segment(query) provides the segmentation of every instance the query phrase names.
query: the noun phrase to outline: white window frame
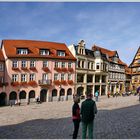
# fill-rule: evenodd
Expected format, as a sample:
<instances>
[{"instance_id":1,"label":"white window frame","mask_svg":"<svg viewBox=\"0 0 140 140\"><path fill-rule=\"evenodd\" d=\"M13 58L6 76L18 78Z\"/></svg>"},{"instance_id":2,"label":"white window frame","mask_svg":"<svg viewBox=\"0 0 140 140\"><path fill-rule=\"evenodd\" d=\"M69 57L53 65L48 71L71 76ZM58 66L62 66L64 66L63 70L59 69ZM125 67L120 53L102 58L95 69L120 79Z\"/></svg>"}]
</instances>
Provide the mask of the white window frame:
<instances>
[{"instance_id":1,"label":"white window frame","mask_svg":"<svg viewBox=\"0 0 140 140\"><path fill-rule=\"evenodd\" d=\"M13 60L12 63L12 67L14 68L18 68L18 61L17 60Z\"/></svg>"},{"instance_id":2,"label":"white window frame","mask_svg":"<svg viewBox=\"0 0 140 140\"><path fill-rule=\"evenodd\" d=\"M12 74L12 80L13 82L17 82L18 80L18 74Z\"/></svg>"},{"instance_id":3,"label":"white window frame","mask_svg":"<svg viewBox=\"0 0 140 140\"><path fill-rule=\"evenodd\" d=\"M72 80L72 74L68 74L68 80Z\"/></svg>"},{"instance_id":4,"label":"white window frame","mask_svg":"<svg viewBox=\"0 0 140 140\"><path fill-rule=\"evenodd\" d=\"M35 60L31 60L30 63L30 68L37 66L36 65L35 61L36 62Z\"/></svg>"},{"instance_id":5,"label":"white window frame","mask_svg":"<svg viewBox=\"0 0 140 140\"><path fill-rule=\"evenodd\" d=\"M50 54L49 51L50 50L44 49L40 49L40 55L49 55Z\"/></svg>"},{"instance_id":6,"label":"white window frame","mask_svg":"<svg viewBox=\"0 0 140 140\"><path fill-rule=\"evenodd\" d=\"M59 56L65 56L65 51L58 51L57 54Z\"/></svg>"},{"instance_id":7,"label":"white window frame","mask_svg":"<svg viewBox=\"0 0 140 140\"><path fill-rule=\"evenodd\" d=\"M27 82L27 74L21 74L21 82Z\"/></svg>"},{"instance_id":8,"label":"white window frame","mask_svg":"<svg viewBox=\"0 0 140 140\"><path fill-rule=\"evenodd\" d=\"M48 74L44 73L43 72L42 77L43 82L45 79L45 81L48 80Z\"/></svg>"},{"instance_id":9,"label":"white window frame","mask_svg":"<svg viewBox=\"0 0 140 140\"><path fill-rule=\"evenodd\" d=\"M62 62L61 65L62 68L65 68L66 67L66 63L64 62Z\"/></svg>"},{"instance_id":10,"label":"white window frame","mask_svg":"<svg viewBox=\"0 0 140 140\"><path fill-rule=\"evenodd\" d=\"M64 80L66 80L65 74L62 73L61 76L61 81Z\"/></svg>"},{"instance_id":11,"label":"white window frame","mask_svg":"<svg viewBox=\"0 0 140 140\"><path fill-rule=\"evenodd\" d=\"M31 81L35 81L35 74L33 72L31 75L30 73L29 80Z\"/></svg>"},{"instance_id":12,"label":"white window frame","mask_svg":"<svg viewBox=\"0 0 140 140\"><path fill-rule=\"evenodd\" d=\"M28 54L28 49L17 49L17 54Z\"/></svg>"},{"instance_id":13,"label":"white window frame","mask_svg":"<svg viewBox=\"0 0 140 140\"><path fill-rule=\"evenodd\" d=\"M59 74L55 73L54 76L54 80L58 80L59 78Z\"/></svg>"},{"instance_id":14,"label":"white window frame","mask_svg":"<svg viewBox=\"0 0 140 140\"><path fill-rule=\"evenodd\" d=\"M72 68L72 62L68 62L68 68Z\"/></svg>"},{"instance_id":15,"label":"white window frame","mask_svg":"<svg viewBox=\"0 0 140 140\"><path fill-rule=\"evenodd\" d=\"M21 63L21 67L23 68L27 67L27 61L26 60L22 60Z\"/></svg>"},{"instance_id":16,"label":"white window frame","mask_svg":"<svg viewBox=\"0 0 140 140\"><path fill-rule=\"evenodd\" d=\"M48 67L48 63L49 65L48 61L43 61L43 68L46 67Z\"/></svg>"}]
</instances>

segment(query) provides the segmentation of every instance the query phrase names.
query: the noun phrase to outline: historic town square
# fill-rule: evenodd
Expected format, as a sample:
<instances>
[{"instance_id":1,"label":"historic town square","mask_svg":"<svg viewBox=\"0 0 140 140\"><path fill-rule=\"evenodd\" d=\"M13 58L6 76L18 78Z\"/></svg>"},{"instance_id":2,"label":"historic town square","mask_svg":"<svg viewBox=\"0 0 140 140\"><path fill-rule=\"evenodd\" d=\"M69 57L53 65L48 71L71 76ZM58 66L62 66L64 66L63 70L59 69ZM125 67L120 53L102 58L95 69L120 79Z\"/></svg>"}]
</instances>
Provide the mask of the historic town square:
<instances>
[{"instance_id":1,"label":"historic town square","mask_svg":"<svg viewBox=\"0 0 140 140\"><path fill-rule=\"evenodd\" d=\"M140 3L116 2L0 2L0 78L0 139L140 139L140 110L140 41L139 36L140 28L139 23Z\"/></svg>"},{"instance_id":2,"label":"historic town square","mask_svg":"<svg viewBox=\"0 0 140 140\"><path fill-rule=\"evenodd\" d=\"M42 104L36 104L26 105L11 107L6 107L0 108L1 115L0 116L0 138L3 139L72 139L73 127L71 115L71 111L72 101L64 101L62 102L46 102ZM129 95L131 96L122 97L120 96L116 98L111 97L111 98L104 97L100 97L97 103L98 113L95 119L95 138L100 139L140 139L139 127L140 117L139 119L140 113L139 109L140 105L137 96ZM78 136L79 140L81 137L81 125Z\"/></svg>"}]
</instances>

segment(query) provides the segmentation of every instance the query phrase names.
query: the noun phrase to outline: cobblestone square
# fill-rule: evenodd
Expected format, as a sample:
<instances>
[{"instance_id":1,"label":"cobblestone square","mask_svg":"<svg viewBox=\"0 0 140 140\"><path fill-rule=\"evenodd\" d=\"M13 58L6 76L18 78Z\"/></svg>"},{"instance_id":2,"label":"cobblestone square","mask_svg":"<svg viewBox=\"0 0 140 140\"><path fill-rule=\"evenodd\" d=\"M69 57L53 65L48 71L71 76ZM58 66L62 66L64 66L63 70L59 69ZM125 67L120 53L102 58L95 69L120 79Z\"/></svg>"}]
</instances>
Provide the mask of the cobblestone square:
<instances>
[{"instance_id":1,"label":"cobblestone square","mask_svg":"<svg viewBox=\"0 0 140 140\"><path fill-rule=\"evenodd\" d=\"M73 102L71 101L65 101L61 102L48 102L40 104L34 104L17 106L9 107L11 106L1 107L0 110L0 139L14 139L18 138L23 139L28 139L28 138L32 139L36 138L37 139L71 139L73 131L73 126L71 118L71 110ZM140 132L139 134L140 126L140 105L138 100L138 96L131 96L125 97L120 97L114 98L112 97L108 99L105 95L104 97L99 97L99 102L97 102L98 112L96 116L95 123L95 138L100 139L135 139L140 138ZM81 124L80 127L79 134L78 138L81 138Z\"/></svg>"}]
</instances>

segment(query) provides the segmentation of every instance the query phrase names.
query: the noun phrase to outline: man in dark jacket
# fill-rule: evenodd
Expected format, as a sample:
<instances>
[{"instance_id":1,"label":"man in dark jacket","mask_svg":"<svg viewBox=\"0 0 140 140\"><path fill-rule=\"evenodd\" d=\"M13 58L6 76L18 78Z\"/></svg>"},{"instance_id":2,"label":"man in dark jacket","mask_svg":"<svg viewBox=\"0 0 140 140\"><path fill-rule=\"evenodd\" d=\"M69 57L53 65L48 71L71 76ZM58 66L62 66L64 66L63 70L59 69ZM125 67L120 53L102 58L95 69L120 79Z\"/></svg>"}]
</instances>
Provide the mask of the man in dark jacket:
<instances>
[{"instance_id":1,"label":"man in dark jacket","mask_svg":"<svg viewBox=\"0 0 140 140\"><path fill-rule=\"evenodd\" d=\"M89 139L93 139L93 132L94 122L95 114L97 114L97 109L95 101L92 100L93 96L91 93L87 93L87 98L86 100L82 102L81 108L82 124L82 138L85 139L86 139L87 128L88 130L88 137Z\"/></svg>"}]
</instances>

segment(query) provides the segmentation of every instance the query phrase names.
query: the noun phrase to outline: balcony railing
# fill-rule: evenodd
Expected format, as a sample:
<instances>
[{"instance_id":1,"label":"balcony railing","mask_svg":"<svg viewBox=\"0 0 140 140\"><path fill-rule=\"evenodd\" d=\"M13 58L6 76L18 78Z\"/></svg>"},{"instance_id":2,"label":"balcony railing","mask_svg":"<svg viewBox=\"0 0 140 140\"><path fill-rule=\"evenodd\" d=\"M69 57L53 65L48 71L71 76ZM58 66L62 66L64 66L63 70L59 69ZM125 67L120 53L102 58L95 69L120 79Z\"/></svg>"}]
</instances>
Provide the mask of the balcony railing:
<instances>
[{"instance_id":1,"label":"balcony railing","mask_svg":"<svg viewBox=\"0 0 140 140\"><path fill-rule=\"evenodd\" d=\"M52 80L48 79L48 80L41 79L43 80L39 80L38 83L40 85L51 85L52 84Z\"/></svg>"}]
</instances>

